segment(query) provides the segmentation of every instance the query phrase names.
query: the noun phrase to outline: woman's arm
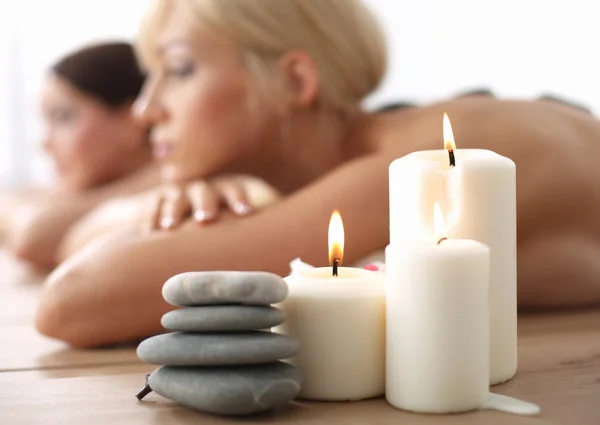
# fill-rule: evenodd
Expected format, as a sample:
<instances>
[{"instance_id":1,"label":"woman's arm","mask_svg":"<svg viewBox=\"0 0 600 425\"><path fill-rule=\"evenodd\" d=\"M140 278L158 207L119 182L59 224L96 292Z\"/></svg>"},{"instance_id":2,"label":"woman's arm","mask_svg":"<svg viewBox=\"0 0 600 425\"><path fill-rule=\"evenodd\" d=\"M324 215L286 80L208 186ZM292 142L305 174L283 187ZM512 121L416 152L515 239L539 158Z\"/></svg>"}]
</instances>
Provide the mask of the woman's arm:
<instances>
[{"instance_id":1,"label":"woman's arm","mask_svg":"<svg viewBox=\"0 0 600 425\"><path fill-rule=\"evenodd\" d=\"M103 187L92 189L82 193L46 192L42 195L32 196L13 206L10 215L10 223L7 230L7 237L10 250L19 257L41 268L52 269L57 263L57 253L64 236L74 223L97 206L114 197L135 193L146 189L155 185L158 179L157 171L152 166L133 175Z\"/></svg>"},{"instance_id":2,"label":"woman's arm","mask_svg":"<svg viewBox=\"0 0 600 425\"><path fill-rule=\"evenodd\" d=\"M133 196L117 198L107 202L97 208L72 227L65 236L59 249L58 256L60 263L72 256L87 244L98 238L103 238L108 235L131 234L138 234L145 230L149 230L154 224L159 223L163 213L173 210L172 206L161 202L162 196L161 190L156 189ZM227 203L229 208L234 211L237 200L242 200L250 206L252 211L262 210L280 200L280 196L272 187L262 180L254 177L243 175L226 175L207 181L192 182L188 187L202 187L201 191L188 190L189 194L195 196L194 200L187 199L179 199L180 214L183 220L193 216L195 203L208 207L205 197L211 197L214 205L212 210L204 209L216 220L223 204ZM184 198L186 190L184 186L181 191ZM163 209L157 209L161 204ZM187 209L181 205L187 205ZM188 215L184 217L186 210Z\"/></svg>"},{"instance_id":3,"label":"woman's arm","mask_svg":"<svg viewBox=\"0 0 600 425\"><path fill-rule=\"evenodd\" d=\"M53 200L47 199L36 199L14 207L10 219L10 225L8 229L7 242L9 250L18 257L42 269L49 269L55 266L55 254L61 239L71 225L94 206L84 198L79 197L71 198L66 198L56 195Z\"/></svg>"},{"instance_id":4,"label":"woman's arm","mask_svg":"<svg viewBox=\"0 0 600 425\"><path fill-rule=\"evenodd\" d=\"M327 246L327 228L332 210L339 209L344 220L346 233L345 263L349 264L388 244L388 168L390 159L383 156L370 156L346 164L325 177L266 210L242 219L224 219L213 225L200 227L191 222L174 231L143 235L110 242L104 241L87 247L62 265L50 276L37 314L36 325L41 333L64 340L76 346L89 347L137 339L161 331L160 316L171 308L162 300L161 287L169 277L182 272L198 270L265 270L284 275L289 271L289 261L298 256L313 264L326 265L328 257Z\"/></svg>"},{"instance_id":5,"label":"woman's arm","mask_svg":"<svg viewBox=\"0 0 600 425\"><path fill-rule=\"evenodd\" d=\"M60 263L74 255L85 246L97 239L104 238L108 235L133 234L140 233L145 223L151 219L147 209L150 205L150 199L155 191L148 191L141 194L117 198L107 201L82 218L68 229L60 244L56 257Z\"/></svg>"}]
</instances>

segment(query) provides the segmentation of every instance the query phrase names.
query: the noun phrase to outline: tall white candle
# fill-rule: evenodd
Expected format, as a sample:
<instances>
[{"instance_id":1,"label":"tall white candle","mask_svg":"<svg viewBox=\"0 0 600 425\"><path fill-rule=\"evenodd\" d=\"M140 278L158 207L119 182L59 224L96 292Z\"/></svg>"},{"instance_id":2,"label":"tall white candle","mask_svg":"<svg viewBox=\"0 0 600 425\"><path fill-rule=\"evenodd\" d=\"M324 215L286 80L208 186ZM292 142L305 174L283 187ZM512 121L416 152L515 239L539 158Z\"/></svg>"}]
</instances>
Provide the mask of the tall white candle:
<instances>
[{"instance_id":1,"label":"tall white candle","mask_svg":"<svg viewBox=\"0 0 600 425\"><path fill-rule=\"evenodd\" d=\"M300 369L303 375L303 384L299 397L305 399L334 401L357 400L383 395L385 388L385 277L382 273L359 269L342 267L338 271L338 277L332 277L332 267L321 267L303 271L285 278L289 288L288 297L278 306L286 312L286 321L272 330L289 335L300 341L300 353L289 361Z\"/></svg>"},{"instance_id":2,"label":"tall white candle","mask_svg":"<svg viewBox=\"0 0 600 425\"><path fill-rule=\"evenodd\" d=\"M443 413L471 410L480 407L488 395L489 381L489 310L488 306L489 248L473 240L445 240L438 244L434 242L417 242L406 244L390 244L386 249L387 302L386 399L395 407L416 412Z\"/></svg>"},{"instance_id":3,"label":"tall white candle","mask_svg":"<svg viewBox=\"0 0 600 425\"><path fill-rule=\"evenodd\" d=\"M472 239L487 245L491 250L490 265L490 383L495 384L509 380L517 371L517 309L516 276L516 173L514 161L488 150L455 150L456 167L449 167L449 156L447 150L424 151L412 153L393 162L390 167L390 241L392 245L429 239L433 229L433 204L438 201L449 214L449 234L450 238ZM449 137L452 131L445 128L445 136Z\"/></svg>"}]
</instances>

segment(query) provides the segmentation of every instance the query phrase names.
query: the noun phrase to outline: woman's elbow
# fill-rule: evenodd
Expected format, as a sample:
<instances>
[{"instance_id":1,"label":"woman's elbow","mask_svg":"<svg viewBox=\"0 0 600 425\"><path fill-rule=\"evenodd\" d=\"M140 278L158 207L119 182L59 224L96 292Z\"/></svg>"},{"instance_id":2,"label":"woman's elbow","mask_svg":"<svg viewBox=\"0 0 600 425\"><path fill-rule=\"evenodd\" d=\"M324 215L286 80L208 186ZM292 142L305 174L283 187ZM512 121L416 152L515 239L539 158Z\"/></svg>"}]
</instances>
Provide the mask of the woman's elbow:
<instances>
[{"instance_id":1,"label":"woman's elbow","mask_svg":"<svg viewBox=\"0 0 600 425\"><path fill-rule=\"evenodd\" d=\"M80 308L68 295L68 291L60 290L72 284L70 274L67 273L59 277L50 276L36 313L35 320L35 326L39 333L46 336L63 341L74 347L81 348L90 348L99 345L94 338L94 333L84 313L85 309Z\"/></svg>"},{"instance_id":2,"label":"woman's elbow","mask_svg":"<svg viewBox=\"0 0 600 425\"><path fill-rule=\"evenodd\" d=\"M12 242L9 248L13 255L19 259L28 263L37 268L44 270L49 270L56 266L55 255L54 250L47 247L43 241L29 235L21 235Z\"/></svg>"},{"instance_id":3,"label":"woman's elbow","mask_svg":"<svg viewBox=\"0 0 600 425\"><path fill-rule=\"evenodd\" d=\"M90 348L95 345L85 333L81 331L81 326L73 326L73 322L65 319L65 315L61 312L59 307L55 306L49 306L45 305L38 310L35 320L35 325L39 333L46 336L63 341L76 348Z\"/></svg>"},{"instance_id":4,"label":"woman's elbow","mask_svg":"<svg viewBox=\"0 0 600 425\"><path fill-rule=\"evenodd\" d=\"M122 243L114 244L99 241L88 245L74 256L59 266L47 279L35 319L35 325L41 334L64 341L72 346L80 348L105 347L136 341L162 331L160 316L170 309L160 295L161 285L149 289L147 285L136 284L148 280L150 275L146 271L145 258L141 258L142 264L137 264L128 253L131 246Z\"/></svg>"},{"instance_id":5,"label":"woman's elbow","mask_svg":"<svg viewBox=\"0 0 600 425\"><path fill-rule=\"evenodd\" d=\"M8 236L8 248L14 256L38 268L48 270L56 266L56 252L57 246L60 240L60 230L51 224L44 213L40 212L36 214L25 214L21 220L14 220L14 224L9 231Z\"/></svg>"}]
</instances>

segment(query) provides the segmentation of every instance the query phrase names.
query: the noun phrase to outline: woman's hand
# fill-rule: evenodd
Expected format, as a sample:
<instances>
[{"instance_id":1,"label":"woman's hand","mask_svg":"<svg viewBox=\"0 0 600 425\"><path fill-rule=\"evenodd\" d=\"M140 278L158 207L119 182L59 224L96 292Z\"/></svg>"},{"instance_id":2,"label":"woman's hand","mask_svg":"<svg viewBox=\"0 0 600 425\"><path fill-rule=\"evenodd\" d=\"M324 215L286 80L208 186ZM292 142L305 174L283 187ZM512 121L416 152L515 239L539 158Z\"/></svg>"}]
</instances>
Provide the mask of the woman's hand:
<instances>
[{"instance_id":1,"label":"woman's hand","mask_svg":"<svg viewBox=\"0 0 600 425\"><path fill-rule=\"evenodd\" d=\"M278 200L280 196L276 190L262 180L248 175L224 175L207 180L200 180L178 185L172 184L166 186L159 191L153 203L150 226L152 230L162 229L166 230L178 227L181 223L190 218L199 223L208 223L216 220L223 208L228 209L238 216L246 216L273 203Z\"/></svg>"}]
</instances>

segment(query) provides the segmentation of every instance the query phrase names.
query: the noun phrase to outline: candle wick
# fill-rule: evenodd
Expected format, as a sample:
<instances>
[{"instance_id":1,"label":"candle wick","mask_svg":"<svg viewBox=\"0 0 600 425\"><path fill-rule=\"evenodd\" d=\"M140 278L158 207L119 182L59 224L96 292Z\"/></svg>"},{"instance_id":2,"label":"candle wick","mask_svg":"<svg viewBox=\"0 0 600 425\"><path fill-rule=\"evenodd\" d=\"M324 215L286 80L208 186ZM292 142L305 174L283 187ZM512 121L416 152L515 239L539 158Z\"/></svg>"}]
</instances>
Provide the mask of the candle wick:
<instances>
[{"instance_id":1,"label":"candle wick","mask_svg":"<svg viewBox=\"0 0 600 425\"><path fill-rule=\"evenodd\" d=\"M442 237L442 238L438 240L437 244L439 245L440 244L444 241L448 239L447 237Z\"/></svg>"},{"instance_id":2,"label":"candle wick","mask_svg":"<svg viewBox=\"0 0 600 425\"><path fill-rule=\"evenodd\" d=\"M149 374L147 374L146 376L145 374L146 381L145 386L135 395L138 400L140 401L148 394L153 391L149 384Z\"/></svg>"},{"instance_id":3,"label":"candle wick","mask_svg":"<svg viewBox=\"0 0 600 425\"><path fill-rule=\"evenodd\" d=\"M340 260L339 258L335 258L334 260L333 258L332 275L335 277L339 276L338 275L338 267Z\"/></svg>"},{"instance_id":4,"label":"candle wick","mask_svg":"<svg viewBox=\"0 0 600 425\"><path fill-rule=\"evenodd\" d=\"M449 157L449 161L450 167L454 167L456 164L455 157L453 149L449 149L448 151Z\"/></svg>"}]
</instances>

